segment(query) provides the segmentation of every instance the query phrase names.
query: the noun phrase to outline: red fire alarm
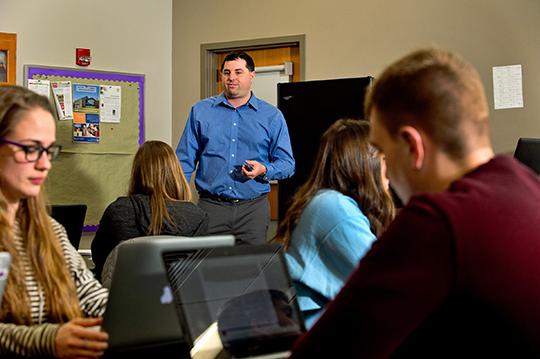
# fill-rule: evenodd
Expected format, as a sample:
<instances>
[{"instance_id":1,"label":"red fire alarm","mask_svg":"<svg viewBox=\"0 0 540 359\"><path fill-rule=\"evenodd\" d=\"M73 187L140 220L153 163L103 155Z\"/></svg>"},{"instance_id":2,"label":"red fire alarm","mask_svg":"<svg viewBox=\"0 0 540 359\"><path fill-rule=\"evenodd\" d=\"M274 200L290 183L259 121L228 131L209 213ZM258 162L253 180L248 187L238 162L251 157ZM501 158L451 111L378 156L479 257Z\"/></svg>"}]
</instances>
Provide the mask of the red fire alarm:
<instances>
[{"instance_id":1,"label":"red fire alarm","mask_svg":"<svg viewBox=\"0 0 540 359\"><path fill-rule=\"evenodd\" d=\"M76 64L80 66L89 66L91 62L90 49L80 48L76 48Z\"/></svg>"}]
</instances>

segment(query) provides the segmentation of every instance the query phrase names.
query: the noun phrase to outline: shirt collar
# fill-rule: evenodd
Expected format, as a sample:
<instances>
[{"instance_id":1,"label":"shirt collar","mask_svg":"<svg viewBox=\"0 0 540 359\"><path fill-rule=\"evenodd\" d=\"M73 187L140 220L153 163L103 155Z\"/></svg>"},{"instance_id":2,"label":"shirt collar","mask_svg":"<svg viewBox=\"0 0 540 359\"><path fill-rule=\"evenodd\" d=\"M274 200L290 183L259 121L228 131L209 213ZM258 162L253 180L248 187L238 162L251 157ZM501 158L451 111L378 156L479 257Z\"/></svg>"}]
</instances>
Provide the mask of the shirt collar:
<instances>
[{"instance_id":1,"label":"shirt collar","mask_svg":"<svg viewBox=\"0 0 540 359\"><path fill-rule=\"evenodd\" d=\"M223 92L216 97L217 101L215 102L214 106L223 105L228 107L233 108L227 100ZM255 110L257 111L259 107L259 100L252 91L251 96L247 103L245 104L251 107Z\"/></svg>"}]
</instances>

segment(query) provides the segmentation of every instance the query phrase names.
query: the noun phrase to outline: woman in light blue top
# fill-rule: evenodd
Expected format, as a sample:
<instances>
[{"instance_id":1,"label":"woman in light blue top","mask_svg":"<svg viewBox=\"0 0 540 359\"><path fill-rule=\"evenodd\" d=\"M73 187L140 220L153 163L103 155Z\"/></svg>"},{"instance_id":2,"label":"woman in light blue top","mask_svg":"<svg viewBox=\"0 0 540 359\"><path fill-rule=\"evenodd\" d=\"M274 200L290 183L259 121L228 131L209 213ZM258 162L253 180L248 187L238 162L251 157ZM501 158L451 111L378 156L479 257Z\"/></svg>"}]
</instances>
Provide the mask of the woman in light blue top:
<instances>
[{"instance_id":1,"label":"woman in light blue top","mask_svg":"<svg viewBox=\"0 0 540 359\"><path fill-rule=\"evenodd\" d=\"M311 326L320 315L325 305L337 295L347 278L370 247L372 243L394 217L394 206L388 189L384 161L375 148L368 143L369 123L361 120L343 119L337 121L323 134L318 155L310 177L296 194L284 218L279 225L275 239L284 246L291 275L297 289L299 302L307 327Z\"/></svg>"}]
</instances>

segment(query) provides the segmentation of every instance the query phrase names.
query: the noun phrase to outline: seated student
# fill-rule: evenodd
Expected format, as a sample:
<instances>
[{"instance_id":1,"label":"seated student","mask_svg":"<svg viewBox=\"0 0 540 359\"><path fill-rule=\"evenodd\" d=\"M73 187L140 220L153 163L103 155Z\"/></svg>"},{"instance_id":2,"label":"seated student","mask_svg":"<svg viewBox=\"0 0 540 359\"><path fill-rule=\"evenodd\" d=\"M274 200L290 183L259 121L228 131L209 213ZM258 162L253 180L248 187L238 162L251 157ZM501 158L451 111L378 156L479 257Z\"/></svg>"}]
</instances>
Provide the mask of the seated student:
<instances>
[{"instance_id":1,"label":"seated student","mask_svg":"<svg viewBox=\"0 0 540 359\"><path fill-rule=\"evenodd\" d=\"M370 141L385 154L390 183L406 205L363 259L344 287L310 331L295 346L292 358L331 357L376 358L380 357L433 358L486 357L537 357L540 353L540 240L540 180L532 171L508 156L495 156L491 146L487 102L479 74L471 65L457 55L443 50L427 49L413 52L390 66L377 79L367 99L366 110L372 124Z\"/></svg>"},{"instance_id":2,"label":"seated student","mask_svg":"<svg viewBox=\"0 0 540 359\"><path fill-rule=\"evenodd\" d=\"M14 86L2 86L0 90L0 251L8 251L12 257L12 264L0 309L0 356L52 357L69 358L79 357L96 358L102 355L107 347L108 334L90 329L90 327L102 324L99 318L104 312L108 294L87 268L83 259L71 245L63 227L47 214L42 187L51 168L51 162L60 153L60 146L55 144L55 122L48 99L22 87Z\"/></svg>"},{"instance_id":3,"label":"seated student","mask_svg":"<svg viewBox=\"0 0 540 359\"><path fill-rule=\"evenodd\" d=\"M369 123L361 120L343 119L337 121L323 134L315 165L309 178L296 194L277 231L276 240L283 244L290 272L298 291L299 306L303 312L306 325L309 328L321 313L326 303L335 297L348 277L376 238L393 218L394 208L388 188L384 167L384 161L375 149L368 144Z\"/></svg>"},{"instance_id":4,"label":"seated student","mask_svg":"<svg viewBox=\"0 0 540 359\"><path fill-rule=\"evenodd\" d=\"M128 197L120 197L107 207L100 221L99 227L91 244L92 258L95 264L94 272L97 278L101 279L103 267L108 255L121 242L131 238L149 235L199 236L206 234L208 222L208 215L191 201L191 191L174 152L168 144L160 141L147 141L139 149L134 158L129 188Z\"/></svg>"}]
</instances>

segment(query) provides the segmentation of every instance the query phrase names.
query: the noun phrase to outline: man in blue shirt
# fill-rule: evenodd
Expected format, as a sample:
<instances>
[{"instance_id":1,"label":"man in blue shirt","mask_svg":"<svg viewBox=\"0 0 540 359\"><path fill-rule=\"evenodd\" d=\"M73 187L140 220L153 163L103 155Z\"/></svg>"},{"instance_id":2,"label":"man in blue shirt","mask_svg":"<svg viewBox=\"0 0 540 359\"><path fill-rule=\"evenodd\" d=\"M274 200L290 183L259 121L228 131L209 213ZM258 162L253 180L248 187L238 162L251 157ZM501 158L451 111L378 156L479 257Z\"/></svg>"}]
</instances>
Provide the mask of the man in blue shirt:
<instances>
[{"instance_id":1,"label":"man in blue shirt","mask_svg":"<svg viewBox=\"0 0 540 359\"><path fill-rule=\"evenodd\" d=\"M253 80L255 76L255 66L252 58L244 52L232 52L225 57L221 67L221 73L224 90L220 95L204 99L193 106L176 152L188 181L197 169L195 184L200 196L199 206L209 214L209 234L231 233L235 235L239 243L261 243L266 241L266 234L269 222L269 205L266 195L270 190L269 180L277 180L289 177L294 173L294 161L287 127L283 115L277 108L258 98L251 91Z\"/></svg>"}]
</instances>

